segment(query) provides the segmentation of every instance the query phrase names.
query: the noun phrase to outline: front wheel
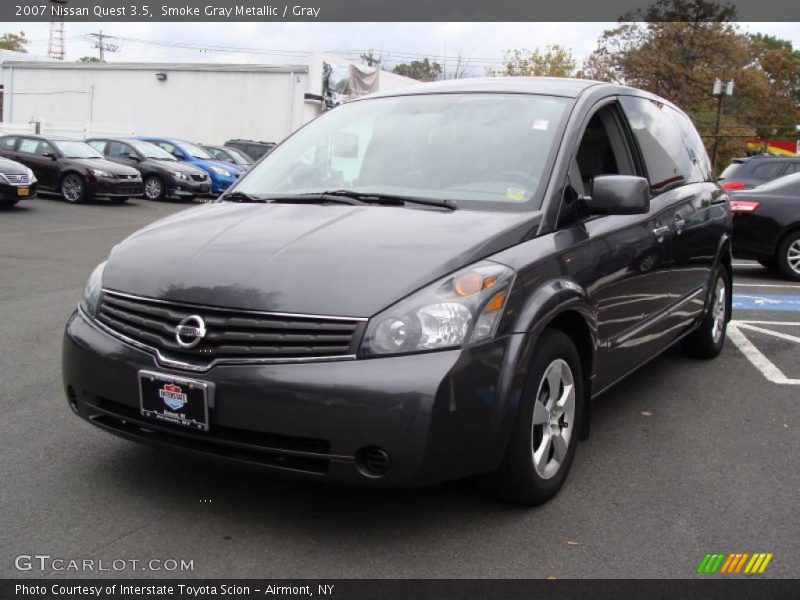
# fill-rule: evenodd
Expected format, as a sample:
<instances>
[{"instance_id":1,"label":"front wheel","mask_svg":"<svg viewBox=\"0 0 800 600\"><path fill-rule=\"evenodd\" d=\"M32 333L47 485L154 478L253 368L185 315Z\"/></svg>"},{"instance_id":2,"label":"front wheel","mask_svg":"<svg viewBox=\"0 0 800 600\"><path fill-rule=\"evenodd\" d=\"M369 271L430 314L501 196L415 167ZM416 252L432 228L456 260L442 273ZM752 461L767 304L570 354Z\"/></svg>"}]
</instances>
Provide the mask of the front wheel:
<instances>
[{"instance_id":1,"label":"front wheel","mask_svg":"<svg viewBox=\"0 0 800 600\"><path fill-rule=\"evenodd\" d=\"M728 319L729 296L731 288L727 271L722 267L716 277L715 283L710 300L710 306L699 328L684 338L682 345L685 352L691 356L699 358L714 358L720 354L725 341Z\"/></svg>"},{"instance_id":2,"label":"front wheel","mask_svg":"<svg viewBox=\"0 0 800 600\"><path fill-rule=\"evenodd\" d=\"M788 279L795 281L800 281L800 230L790 234L783 240L778 249L777 254L777 265L782 275Z\"/></svg>"},{"instance_id":3,"label":"front wheel","mask_svg":"<svg viewBox=\"0 0 800 600\"><path fill-rule=\"evenodd\" d=\"M522 400L507 451L500 468L495 472L485 476L483 482L490 493L505 500L530 506L541 504L555 496L563 484L572 462L580 433L585 394L582 366L577 349L569 337L558 330L546 330L540 338L527 375Z\"/></svg>"},{"instance_id":4,"label":"front wheel","mask_svg":"<svg viewBox=\"0 0 800 600\"><path fill-rule=\"evenodd\" d=\"M146 178L143 183L144 189L144 194L147 199L153 201L162 200L165 195L165 187L163 182L160 177L152 175Z\"/></svg>"},{"instance_id":5,"label":"front wheel","mask_svg":"<svg viewBox=\"0 0 800 600\"><path fill-rule=\"evenodd\" d=\"M81 176L71 173L64 176L61 182L60 191L63 199L70 203L76 204L85 201L86 197L86 190L84 182Z\"/></svg>"}]
</instances>

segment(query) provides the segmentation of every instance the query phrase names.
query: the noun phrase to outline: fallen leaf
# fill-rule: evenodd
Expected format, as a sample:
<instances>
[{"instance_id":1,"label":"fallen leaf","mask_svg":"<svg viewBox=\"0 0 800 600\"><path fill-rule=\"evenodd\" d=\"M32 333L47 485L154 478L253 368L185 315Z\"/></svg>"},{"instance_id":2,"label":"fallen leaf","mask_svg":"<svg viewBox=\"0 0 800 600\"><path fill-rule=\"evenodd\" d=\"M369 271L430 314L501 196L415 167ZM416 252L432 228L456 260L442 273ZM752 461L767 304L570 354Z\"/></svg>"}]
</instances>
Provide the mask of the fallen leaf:
<instances>
[{"instance_id":1,"label":"fallen leaf","mask_svg":"<svg viewBox=\"0 0 800 600\"><path fill-rule=\"evenodd\" d=\"M649 411L642 411L641 414L643 416L648 417L652 416L653 413Z\"/></svg>"},{"instance_id":2,"label":"fallen leaf","mask_svg":"<svg viewBox=\"0 0 800 600\"><path fill-rule=\"evenodd\" d=\"M567 540L566 543L567 545L574 546L580 546L580 543L576 542L578 541Z\"/></svg>"},{"instance_id":3,"label":"fallen leaf","mask_svg":"<svg viewBox=\"0 0 800 600\"><path fill-rule=\"evenodd\" d=\"M552 575L545 578L548 580L557 580L557 577Z\"/></svg>"}]
</instances>

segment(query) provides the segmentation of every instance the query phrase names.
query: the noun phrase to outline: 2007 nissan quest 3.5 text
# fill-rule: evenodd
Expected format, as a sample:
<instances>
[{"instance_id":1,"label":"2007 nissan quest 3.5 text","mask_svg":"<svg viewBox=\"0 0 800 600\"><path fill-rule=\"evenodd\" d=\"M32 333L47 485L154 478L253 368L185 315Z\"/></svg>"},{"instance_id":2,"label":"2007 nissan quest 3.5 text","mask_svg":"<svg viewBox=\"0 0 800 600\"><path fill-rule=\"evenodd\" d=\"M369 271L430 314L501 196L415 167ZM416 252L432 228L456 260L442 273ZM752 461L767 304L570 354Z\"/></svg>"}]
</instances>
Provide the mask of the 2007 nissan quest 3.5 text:
<instances>
[{"instance_id":1,"label":"2007 nissan quest 3.5 text","mask_svg":"<svg viewBox=\"0 0 800 600\"><path fill-rule=\"evenodd\" d=\"M157 221L120 242L90 276L82 302L67 324L63 353L63 379L70 406L80 416L104 430L132 440L233 460L309 478L376 485L415 485L475 475L498 497L534 505L554 497L567 475L579 439L588 434L591 399L678 341L692 356L715 357L721 350L731 309L731 227L727 198L714 182L706 151L689 118L666 100L632 88L581 80L511 78L432 83L362 98L333 109L291 135L218 200Z\"/></svg>"}]
</instances>

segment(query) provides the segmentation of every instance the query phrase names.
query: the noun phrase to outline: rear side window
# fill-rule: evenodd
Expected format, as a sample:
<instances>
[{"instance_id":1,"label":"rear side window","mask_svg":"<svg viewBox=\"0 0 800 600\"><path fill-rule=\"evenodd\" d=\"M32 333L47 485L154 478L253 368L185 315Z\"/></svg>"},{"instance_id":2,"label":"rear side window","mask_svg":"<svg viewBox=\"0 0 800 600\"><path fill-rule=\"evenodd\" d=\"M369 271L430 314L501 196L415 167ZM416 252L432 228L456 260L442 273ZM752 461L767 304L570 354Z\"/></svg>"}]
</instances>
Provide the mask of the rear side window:
<instances>
[{"instance_id":1,"label":"rear side window","mask_svg":"<svg viewBox=\"0 0 800 600\"><path fill-rule=\"evenodd\" d=\"M684 128L676 120L677 113L667 105L645 98L626 96L620 100L643 155L653 193L659 193L675 187L694 182L705 181L706 177L696 165L685 140Z\"/></svg>"},{"instance_id":2,"label":"rear side window","mask_svg":"<svg viewBox=\"0 0 800 600\"><path fill-rule=\"evenodd\" d=\"M719 179L728 179L734 176L741 169L742 163L735 162L728 165L721 173Z\"/></svg>"},{"instance_id":3,"label":"rear side window","mask_svg":"<svg viewBox=\"0 0 800 600\"><path fill-rule=\"evenodd\" d=\"M7 137L0 140L0 148L8 150L13 150L16 143L16 137Z\"/></svg>"},{"instance_id":4,"label":"rear side window","mask_svg":"<svg viewBox=\"0 0 800 600\"><path fill-rule=\"evenodd\" d=\"M782 161L771 161L769 162L765 162L759 165L755 166L752 173L753 177L764 180L769 181L778 177L782 174L786 166L786 163Z\"/></svg>"}]
</instances>

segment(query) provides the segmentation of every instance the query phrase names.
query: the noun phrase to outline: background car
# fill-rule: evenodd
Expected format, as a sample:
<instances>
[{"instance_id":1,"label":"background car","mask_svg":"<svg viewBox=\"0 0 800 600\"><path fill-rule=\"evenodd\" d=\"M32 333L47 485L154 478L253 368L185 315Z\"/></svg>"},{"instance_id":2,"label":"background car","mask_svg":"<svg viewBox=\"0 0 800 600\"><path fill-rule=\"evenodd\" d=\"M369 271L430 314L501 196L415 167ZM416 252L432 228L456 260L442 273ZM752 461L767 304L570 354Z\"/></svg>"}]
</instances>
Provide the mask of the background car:
<instances>
[{"instance_id":1,"label":"background car","mask_svg":"<svg viewBox=\"0 0 800 600\"><path fill-rule=\"evenodd\" d=\"M22 199L35 197L36 193L37 180L32 170L21 163L12 160L4 159L0 159L0 207L6 207L15 205L18 201Z\"/></svg>"},{"instance_id":2,"label":"background car","mask_svg":"<svg viewBox=\"0 0 800 600\"><path fill-rule=\"evenodd\" d=\"M81 140L31 135L10 135L0 137L0 155L17 161L30 168L38 180L40 190L59 193L67 202L78 203L96 197L106 198L115 203L123 203L130 197L139 197L143 193L141 176L137 170L107 160L96 150Z\"/></svg>"},{"instance_id":3,"label":"background car","mask_svg":"<svg viewBox=\"0 0 800 600\"><path fill-rule=\"evenodd\" d=\"M736 191L730 192L734 226L733 247L734 255L741 258L758 260L764 266L775 269L788 279L800 281L800 172L771 181L751 190Z\"/></svg>"},{"instance_id":4,"label":"background car","mask_svg":"<svg viewBox=\"0 0 800 600\"><path fill-rule=\"evenodd\" d=\"M255 161L271 151L276 145L275 143L240 139L233 139L225 142L224 146L227 147L235 148L245 153Z\"/></svg>"},{"instance_id":5,"label":"background car","mask_svg":"<svg viewBox=\"0 0 800 600\"><path fill-rule=\"evenodd\" d=\"M167 198L193 199L197 195L210 193L211 189L210 179L206 171L187 163L179 161L166 151L151 143L135 139L91 138L87 143L113 161L134 168L140 172L143 182L144 196L150 200L160 200Z\"/></svg>"},{"instance_id":6,"label":"background car","mask_svg":"<svg viewBox=\"0 0 800 600\"><path fill-rule=\"evenodd\" d=\"M217 159L232 164L241 170L247 171L254 163L253 159L243 152L233 147L227 147L203 145L200 146Z\"/></svg>"},{"instance_id":7,"label":"background car","mask_svg":"<svg viewBox=\"0 0 800 600\"><path fill-rule=\"evenodd\" d=\"M193 143L173 138L150 136L139 136L137 139L152 143L179 160L199 168L207 172L210 178L211 192L215 194L220 194L233 184L242 172L233 165L215 159L207 151Z\"/></svg>"},{"instance_id":8,"label":"background car","mask_svg":"<svg viewBox=\"0 0 800 600\"><path fill-rule=\"evenodd\" d=\"M725 168L718 178L718 182L723 189L729 190L750 189L788 174L800 172L800 157L787 157L771 155L760 155L750 157L734 158L730 164Z\"/></svg>"}]
</instances>

